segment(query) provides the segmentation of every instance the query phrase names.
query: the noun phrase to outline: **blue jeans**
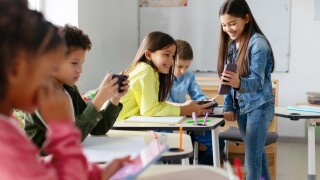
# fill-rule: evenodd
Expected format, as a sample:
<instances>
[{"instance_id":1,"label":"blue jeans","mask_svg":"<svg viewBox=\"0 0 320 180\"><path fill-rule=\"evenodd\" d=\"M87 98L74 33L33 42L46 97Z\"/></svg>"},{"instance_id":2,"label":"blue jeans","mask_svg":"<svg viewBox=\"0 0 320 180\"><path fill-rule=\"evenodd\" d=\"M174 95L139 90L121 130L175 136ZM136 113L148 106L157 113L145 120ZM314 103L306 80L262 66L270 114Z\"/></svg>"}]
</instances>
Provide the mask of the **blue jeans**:
<instances>
[{"instance_id":1,"label":"blue jeans","mask_svg":"<svg viewBox=\"0 0 320 180\"><path fill-rule=\"evenodd\" d=\"M274 114L274 104L270 102L267 102L257 109L240 116L239 111L239 107L237 107L238 119L238 124L241 136L245 144L245 160L246 176L246 180L260 180L262 177L267 180L271 179L270 174L268 167L268 162L266 154L264 150L264 145L267 137L268 131L269 126L273 118Z\"/></svg>"}]
</instances>

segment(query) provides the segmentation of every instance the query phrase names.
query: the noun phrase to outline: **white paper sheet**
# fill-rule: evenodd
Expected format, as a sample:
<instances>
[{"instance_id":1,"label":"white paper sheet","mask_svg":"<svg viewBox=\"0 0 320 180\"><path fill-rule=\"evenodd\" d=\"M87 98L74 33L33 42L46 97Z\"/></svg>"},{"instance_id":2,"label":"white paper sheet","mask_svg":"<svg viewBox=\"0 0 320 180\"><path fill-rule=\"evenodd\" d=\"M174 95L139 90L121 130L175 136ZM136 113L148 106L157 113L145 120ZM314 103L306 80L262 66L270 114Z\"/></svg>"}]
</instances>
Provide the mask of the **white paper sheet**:
<instances>
[{"instance_id":1,"label":"white paper sheet","mask_svg":"<svg viewBox=\"0 0 320 180\"><path fill-rule=\"evenodd\" d=\"M180 121L184 119L184 116L173 117L169 116L163 117L153 117L137 116L133 116L125 120L125 122L132 122L149 123L165 123L176 124L180 122Z\"/></svg>"},{"instance_id":2,"label":"white paper sheet","mask_svg":"<svg viewBox=\"0 0 320 180\"><path fill-rule=\"evenodd\" d=\"M136 156L140 151L142 149L146 146L146 144L143 136L123 136L117 137L97 136L88 136L83 143L84 151L84 153L90 162L108 162L115 158L124 156L129 155L132 157Z\"/></svg>"}]
</instances>

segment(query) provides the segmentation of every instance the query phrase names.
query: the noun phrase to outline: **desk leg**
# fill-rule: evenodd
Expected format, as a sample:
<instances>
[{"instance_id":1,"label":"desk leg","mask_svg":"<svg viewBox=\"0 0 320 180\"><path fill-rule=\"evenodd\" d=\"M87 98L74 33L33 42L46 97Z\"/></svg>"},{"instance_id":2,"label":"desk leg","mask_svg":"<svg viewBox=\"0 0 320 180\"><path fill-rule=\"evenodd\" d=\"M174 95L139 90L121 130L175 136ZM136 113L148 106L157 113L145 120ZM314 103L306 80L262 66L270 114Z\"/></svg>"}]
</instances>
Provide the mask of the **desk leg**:
<instances>
[{"instance_id":1,"label":"desk leg","mask_svg":"<svg viewBox=\"0 0 320 180\"><path fill-rule=\"evenodd\" d=\"M315 129L316 123L314 122L307 122L308 126L308 180L316 180L315 163Z\"/></svg>"},{"instance_id":2,"label":"desk leg","mask_svg":"<svg viewBox=\"0 0 320 180\"><path fill-rule=\"evenodd\" d=\"M212 143L213 157L214 167L220 167L220 162L219 147L219 138L218 140L219 132L219 127L218 127L212 130Z\"/></svg>"},{"instance_id":3,"label":"desk leg","mask_svg":"<svg viewBox=\"0 0 320 180\"><path fill-rule=\"evenodd\" d=\"M193 165L197 165L198 163L198 146L199 144L196 140L194 143L194 154Z\"/></svg>"}]
</instances>

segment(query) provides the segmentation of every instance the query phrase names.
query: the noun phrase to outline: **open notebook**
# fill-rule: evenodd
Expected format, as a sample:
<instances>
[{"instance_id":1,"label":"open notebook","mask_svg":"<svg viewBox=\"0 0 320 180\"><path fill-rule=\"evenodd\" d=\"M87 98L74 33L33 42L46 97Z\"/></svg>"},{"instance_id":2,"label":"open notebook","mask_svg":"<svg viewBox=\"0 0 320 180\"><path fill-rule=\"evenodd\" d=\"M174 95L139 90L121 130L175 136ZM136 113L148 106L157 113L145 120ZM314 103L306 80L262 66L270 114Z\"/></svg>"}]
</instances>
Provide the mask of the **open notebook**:
<instances>
[{"instance_id":1,"label":"open notebook","mask_svg":"<svg viewBox=\"0 0 320 180\"><path fill-rule=\"evenodd\" d=\"M140 123L163 123L176 124L180 122L180 121L184 119L184 116L173 117L169 116L163 117L154 117L138 116L133 116L125 120L125 122Z\"/></svg>"}]
</instances>

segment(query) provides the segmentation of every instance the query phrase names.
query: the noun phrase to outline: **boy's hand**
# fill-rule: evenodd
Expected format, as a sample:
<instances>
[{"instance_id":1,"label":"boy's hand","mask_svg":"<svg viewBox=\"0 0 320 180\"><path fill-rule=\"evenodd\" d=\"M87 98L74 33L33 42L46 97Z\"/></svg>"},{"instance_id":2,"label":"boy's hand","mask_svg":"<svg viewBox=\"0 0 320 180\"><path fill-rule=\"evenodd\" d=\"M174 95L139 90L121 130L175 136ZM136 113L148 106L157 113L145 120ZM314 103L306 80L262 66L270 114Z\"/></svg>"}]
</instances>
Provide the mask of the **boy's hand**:
<instances>
[{"instance_id":1,"label":"boy's hand","mask_svg":"<svg viewBox=\"0 0 320 180\"><path fill-rule=\"evenodd\" d=\"M96 108L99 112L104 103L116 94L118 93L118 87L119 87L117 82L118 80L118 78L113 78L112 80L112 76L113 74L109 72L105 77L100 85L97 93L95 97L92 101L92 103Z\"/></svg>"},{"instance_id":2,"label":"boy's hand","mask_svg":"<svg viewBox=\"0 0 320 180\"><path fill-rule=\"evenodd\" d=\"M119 92L114 95L110 100L114 105L118 105L121 98L122 97L128 92L129 86L129 82L130 82L128 79L122 82L122 86L119 88L123 91L120 93Z\"/></svg>"},{"instance_id":3,"label":"boy's hand","mask_svg":"<svg viewBox=\"0 0 320 180\"><path fill-rule=\"evenodd\" d=\"M67 120L72 120L74 117L72 107L69 98L61 88L53 82L51 82L41 88L38 93L38 97L37 101L38 107L39 112L44 120L47 122L62 120L66 121Z\"/></svg>"},{"instance_id":4,"label":"boy's hand","mask_svg":"<svg viewBox=\"0 0 320 180\"><path fill-rule=\"evenodd\" d=\"M227 111L229 112L224 112L223 115L225 120L230 121L236 121L238 118L237 113L236 113L232 111Z\"/></svg>"}]
</instances>

